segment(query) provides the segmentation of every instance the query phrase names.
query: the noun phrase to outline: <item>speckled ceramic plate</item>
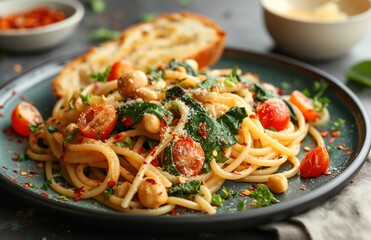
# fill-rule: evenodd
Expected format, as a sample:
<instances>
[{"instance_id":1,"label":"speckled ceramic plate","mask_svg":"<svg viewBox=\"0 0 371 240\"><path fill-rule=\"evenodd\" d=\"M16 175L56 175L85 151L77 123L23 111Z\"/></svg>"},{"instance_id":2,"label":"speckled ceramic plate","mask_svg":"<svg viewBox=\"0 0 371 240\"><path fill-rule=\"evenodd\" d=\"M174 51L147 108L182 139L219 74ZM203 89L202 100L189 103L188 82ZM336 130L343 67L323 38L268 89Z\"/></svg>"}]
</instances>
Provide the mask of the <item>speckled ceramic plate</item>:
<instances>
[{"instance_id":1,"label":"speckled ceramic plate","mask_svg":"<svg viewBox=\"0 0 371 240\"><path fill-rule=\"evenodd\" d=\"M133 229L137 226L146 226L147 230L162 231L174 231L185 229L189 232L230 230L238 228L255 226L261 224L284 219L303 212L317 206L336 194L347 185L359 170L367 156L371 145L370 121L356 96L345 86L337 80L327 74L302 63L278 56L233 50L227 50L221 59L215 67L226 68L231 68L237 65L243 70L258 74L262 81L269 82L275 85L289 87L288 91L295 89L301 90L305 88L312 89L313 81L321 79L327 82L329 86L325 94L331 101L330 110L331 117L334 121L340 118L345 119L345 124L341 131L341 135L329 146L335 146L342 144L350 150L335 150L330 153L331 161L330 167L331 175L324 175L318 178L306 181L297 176L289 180L289 189L286 193L276 196L281 202L268 207L257 209L248 208L243 211L237 211L237 204L241 201L248 203L253 200L249 197L239 197L225 202L215 215L208 215L198 212L190 212L175 216L170 215L153 217L146 217L119 213L107 208L92 200L75 201L71 199L65 202L61 200L59 195L51 190L44 191L40 188L46 181L43 171L32 161L14 161L18 154L23 154L27 146L27 139L18 136L10 131L10 114L15 105L22 100L33 101L45 118L49 115L52 107L56 100L51 91L51 81L61 68L70 58L64 58L48 63L22 75L0 90L0 126L2 130L0 134L0 178L2 185L22 198L36 202L49 209L57 211L61 214L68 214L78 218L91 220L95 222L122 225ZM250 184L242 183L227 182L225 186L235 192L239 192L247 188ZM307 138L305 144L310 144L311 139ZM305 153L301 151L299 158ZM330 123L325 129L330 128Z\"/></svg>"}]
</instances>

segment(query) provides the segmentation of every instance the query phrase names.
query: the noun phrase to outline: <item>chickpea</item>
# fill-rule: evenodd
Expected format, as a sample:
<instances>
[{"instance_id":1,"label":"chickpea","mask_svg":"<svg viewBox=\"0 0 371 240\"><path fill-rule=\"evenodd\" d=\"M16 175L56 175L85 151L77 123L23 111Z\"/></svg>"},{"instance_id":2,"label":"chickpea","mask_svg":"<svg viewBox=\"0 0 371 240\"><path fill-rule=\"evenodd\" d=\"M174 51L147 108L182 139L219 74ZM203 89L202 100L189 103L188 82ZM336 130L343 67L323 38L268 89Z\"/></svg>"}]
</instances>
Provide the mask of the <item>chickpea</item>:
<instances>
[{"instance_id":1,"label":"chickpea","mask_svg":"<svg viewBox=\"0 0 371 240\"><path fill-rule=\"evenodd\" d=\"M146 75L143 71L137 70L133 71L124 73L119 79L118 82L118 90L121 96L125 98L125 97L136 98L137 96L137 89L148 86L148 80Z\"/></svg>"},{"instance_id":2,"label":"chickpea","mask_svg":"<svg viewBox=\"0 0 371 240\"><path fill-rule=\"evenodd\" d=\"M165 186L160 182L156 179L151 177L147 177L142 180L142 181L138 187L137 191L139 200L144 207L151 208L151 209L160 207L162 205L167 202L168 195Z\"/></svg>"},{"instance_id":3,"label":"chickpea","mask_svg":"<svg viewBox=\"0 0 371 240\"><path fill-rule=\"evenodd\" d=\"M161 123L159 119L156 115L152 114L145 114L143 117L142 121L143 125L146 130L147 131L152 134L159 133L161 129Z\"/></svg>"},{"instance_id":4,"label":"chickpea","mask_svg":"<svg viewBox=\"0 0 371 240\"><path fill-rule=\"evenodd\" d=\"M198 71L199 66L198 63L199 62L197 62L193 59L186 59L185 62L186 63L190 66L196 71Z\"/></svg>"},{"instance_id":5,"label":"chickpea","mask_svg":"<svg viewBox=\"0 0 371 240\"><path fill-rule=\"evenodd\" d=\"M288 187L288 179L282 174L275 174L268 177L268 179L267 184L269 189L273 192L278 194L287 191Z\"/></svg>"}]
</instances>

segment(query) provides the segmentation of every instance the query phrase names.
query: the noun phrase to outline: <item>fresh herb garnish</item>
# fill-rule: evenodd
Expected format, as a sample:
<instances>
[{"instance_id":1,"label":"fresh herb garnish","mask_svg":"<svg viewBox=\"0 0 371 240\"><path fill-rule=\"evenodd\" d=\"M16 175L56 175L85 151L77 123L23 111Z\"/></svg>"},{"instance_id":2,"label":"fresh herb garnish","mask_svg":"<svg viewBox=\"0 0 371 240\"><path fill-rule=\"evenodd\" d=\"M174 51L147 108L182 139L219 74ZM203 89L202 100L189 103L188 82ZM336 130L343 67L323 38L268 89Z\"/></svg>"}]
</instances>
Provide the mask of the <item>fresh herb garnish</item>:
<instances>
[{"instance_id":1,"label":"fresh herb garnish","mask_svg":"<svg viewBox=\"0 0 371 240\"><path fill-rule=\"evenodd\" d=\"M74 110L75 108L74 101L75 103L76 98L75 97L71 97L69 100L68 105L70 110Z\"/></svg>"},{"instance_id":2,"label":"fresh herb garnish","mask_svg":"<svg viewBox=\"0 0 371 240\"><path fill-rule=\"evenodd\" d=\"M246 205L244 201L239 201L237 205L237 209L238 211L242 211L246 209Z\"/></svg>"},{"instance_id":3,"label":"fresh herb garnish","mask_svg":"<svg viewBox=\"0 0 371 240\"><path fill-rule=\"evenodd\" d=\"M62 175L62 173L60 172L56 172L58 173L54 173L50 179L49 179L42 185L41 189L47 191L48 189L48 188L52 182L52 180L58 177L61 177Z\"/></svg>"},{"instance_id":4,"label":"fresh herb garnish","mask_svg":"<svg viewBox=\"0 0 371 240\"><path fill-rule=\"evenodd\" d=\"M57 127L54 125L50 125L47 127L47 131L51 134L57 132Z\"/></svg>"},{"instance_id":5,"label":"fresh herb garnish","mask_svg":"<svg viewBox=\"0 0 371 240\"><path fill-rule=\"evenodd\" d=\"M90 31L89 38L92 41L103 41L114 40L120 37L121 33L121 32L104 28L100 28L96 30L91 32Z\"/></svg>"},{"instance_id":6,"label":"fresh herb garnish","mask_svg":"<svg viewBox=\"0 0 371 240\"><path fill-rule=\"evenodd\" d=\"M251 202L252 207L259 208L259 207L263 207L271 205L271 204L281 202L277 199L276 199L272 193L268 188L268 187L262 184L259 184L257 188L253 191L251 191L251 197L255 198L254 199L252 203Z\"/></svg>"},{"instance_id":7,"label":"fresh herb garnish","mask_svg":"<svg viewBox=\"0 0 371 240\"><path fill-rule=\"evenodd\" d=\"M345 123L345 120L341 118L338 118L337 121L332 121L330 122L332 126L331 125L331 130L334 131L336 130L340 130L341 126L342 128Z\"/></svg>"},{"instance_id":8,"label":"fresh herb garnish","mask_svg":"<svg viewBox=\"0 0 371 240\"><path fill-rule=\"evenodd\" d=\"M229 190L225 187L223 186L219 193L219 195L220 195L222 199L226 199L227 200L231 198L233 199L237 196L237 192L232 192L234 191Z\"/></svg>"},{"instance_id":9,"label":"fresh herb garnish","mask_svg":"<svg viewBox=\"0 0 371 240\"><path fill-rule=\"evenodd\" d=\"M117 146L120 147L125 147L123 146L128 147L129 147L133 144L131 140L125 140L125 141L117 143Z\"/></svg>"},{"instance_id":10,"label":"fresh herb garnish","mask_svg":"<svg viewBox=\"0 0 371 240\"><path fill-rule=\"evenodd\" d=\"M322 81L318 81L314 82L313 90L314 94L313 97L311 93L308 89L303 89L302 92L305 95L309 98L312 98L313 100L314 110L319 113L323 111L322 110L328 106L330 101L328 98L324 97L323 96L325 90L327 89L328 85L324 80L320 80Z\"/></svg>"},{"instance_id":11,"label":"fresh herb garnish","mask_svg":"<svg viewBox=\"0 0 371 240\"><path fill-rule=\"evenodd\" d=\"M18 155L16 160L17 162L21 162L30 160L29 156L26 154L22 155Z\"/></svg>"},{"instance_id":12,"label":"fresh herb garnish","mask_svg":"<svg viewBox=\"0 0 371 240\"><path fill-rule=\"evenodd\" d=\"M90 77L92 82L106 82L111 70L112 66L108 66L103 72L98 72L90 74L89 73L89 77Z\"/></svg>"},{"instance_id":13,"label":"fresh herb garnish","mask_svg":"<svg viewBox=\"0 0 371 240\"><path fill-rule=\"evenodd\" d=\"M41 129L42 123L35 123L37 124L32 124L28 125L29 130L33 133L36 133L40 131Z\"/></svg>"},{"instance_id":14,"label":"fresh herb garnish","mask_svg":"<svg viewBox=\"0 0 371 240\"><path fill-rule=\"evenodd\" d=\"M222 205L223 204L225 200L218 194L214 193L212 193L211 205L218 206L218 207Z\"/></svg>"},{"instance_id":15,"label":"fresh herb garnish","mask_svg":"<svg viewBox=\"0 0 371 240\"><path fill-rule=\"evenodd\" d=\"M101 13L105 10L106 6L105 1L103 0L89 0L89 4L90 8L94 11L93 12L97 13Z\"/></svg>"},{"instance_id":16,"label":"fresh herb garnish","mask_svg":"<svg viewBox=\"0 0 371 240\"><path fill-rule=\"evenodd\" d=\"M105 189L104 192L104 199L108 199L111 195L113 195L115 191L114 190L112 187L109 187Z\"/></svg>"},{"instance_id":17,"label":"fresh herb garnish","mask_svg":"<svg viewBox=\"0 0 371 240\"><path fill-rule=\"evenodd\" d=\"M80 132L78 128L75 128L73 131L73 133L67 135L64 139L64 143L67 143L68 142Z\"/></svg>"},{"instance_id":18,"label":"fresh herb garnish","mask_svg":"<svg viewBox=\"0 0 371 240\"><path fill-rule=\"evenodd\" d=\"M90 103L91 99L92 95L93 94L89 93L86 95L85 96L80 93L79 95L83 103L84 103L89 106L91 105L91 101Z\"/></svg>"},{"instance_id":19,"label":"fresh herb garnish","mask_svg":"<svg viewBox=\"0 0 371 240\"><path fill-rule=\"evenodd\" d=\"M362 61L355 64L346 72L346 77L347 77L349 81L355 82L368 87L371 87L371 60L365 60L367 61Z\"/></svg>"},{"instance_id":20,"label":"fresh herb garnish","mask_svg":"<svg viewBox=\"0 0 371 240\"><path fill-rule=\"evenodd\" d=\"M184 183L175 184L171 186L168 190L168 195L170 196L174 196L182 198L186 198L190 195L199 193L201 182L200 180L192 180L192 181Z\"/></svg>"}]
</instances>

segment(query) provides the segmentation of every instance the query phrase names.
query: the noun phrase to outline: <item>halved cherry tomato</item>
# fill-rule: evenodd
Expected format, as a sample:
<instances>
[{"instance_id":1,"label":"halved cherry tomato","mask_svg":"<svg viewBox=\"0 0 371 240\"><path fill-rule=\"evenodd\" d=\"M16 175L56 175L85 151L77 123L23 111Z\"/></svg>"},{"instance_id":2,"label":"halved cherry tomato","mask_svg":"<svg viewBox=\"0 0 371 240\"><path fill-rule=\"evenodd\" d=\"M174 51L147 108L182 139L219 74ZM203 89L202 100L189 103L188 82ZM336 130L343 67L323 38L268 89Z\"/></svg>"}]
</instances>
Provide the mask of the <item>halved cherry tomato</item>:
<instances>
[{"instance_id":1,"label":"halved cherry tomato","mask_svg":"<svg viewBox=\"0 0 371 240\"><path fill-rule=\"evenodd\" d=\"M135 70L133 64L127 61L122 60L114 63L111 68L107 81L117 80L118 79L126 72L133 71Z\"/></svg>"},{"instance_id":2,"label":"halved cherry tomato","mask_svg":"<svg viewBox=\"0 0 371 240\"><path fill-rule=\"evenodd\" d=\"M265 129L272 128L273 128L278 131L280 131L284 129L290 121L290 112L287 106L281 99L276 98L272 98L263 102L257 109L257 113L259 117L259 119L262 125Z\"/></svg>"},{"instance_id":3,"label":"halved cherry tomato","mask_svg":"<svg viewBox=\"0 0 371 240\"><path fill-rule=\"evenodd\" d=\"M312 100L304 95L303 93L297 90L296 90L292 92L290 96L290 102L296 106L303 114L306 121L312 122L317 120L320 116L320 114L314 110L314 105Z\"/></svg>"},{"instance_id":4,"label":"halved cherry tomato","mask_svg":"<svg viewBox=\"0 0 371 240\"><path fill-rule=\"evenodd\" d=\"M299 168L300 170L300 176L304 178L308 178L317 177L323 174L327 169L329 165L330 161L329 155L326 147L324 146L319 146L314 149L308 152L304 157L301 163Z\"/></svg>"},{"instance_id":5,"label":"halved cherry tomato","mask_svg":"<svg viewBox=\"0 0 371 240\"><path fill-rule=\"evenodd\" d=\"M117 120L117 115L114 107L110 105L103 104L101 105L97 105L93 107L89 107L88 109L81 113L77 121L77 124L81 134L86 137L91 138L98 140L103 140L107 138L110 134L114 128Z\"/></svg>"},{"instance_id":6,"label":"halved cherry tomato","mask_svg":"<svg viewBox=\"0 0 371 240\"><path fill-rule=\"evenodd\" d=\"M31 133L29 127L29 125L33 125L44 122L43 121L43 119L39 111L31 104L23 101L18 103L14 109L13 108L11 119L11 124L13 128L19 135L24 136L29 136Z\"/></svg>"},{"instance_id":7,"label":"halved cherry tomato","mask_svg":"<svg viewBox=\"0 0 371 240\"><path fill-rule=\"evenodd\" d=\"M172 150L173 161L176 169L182 174L186 176L193 176L197 175L201 172L205 159L205 154L200 144L196 142L190 137L185 137L177 140L174 144Z\"/></svg>"}]
</instances>

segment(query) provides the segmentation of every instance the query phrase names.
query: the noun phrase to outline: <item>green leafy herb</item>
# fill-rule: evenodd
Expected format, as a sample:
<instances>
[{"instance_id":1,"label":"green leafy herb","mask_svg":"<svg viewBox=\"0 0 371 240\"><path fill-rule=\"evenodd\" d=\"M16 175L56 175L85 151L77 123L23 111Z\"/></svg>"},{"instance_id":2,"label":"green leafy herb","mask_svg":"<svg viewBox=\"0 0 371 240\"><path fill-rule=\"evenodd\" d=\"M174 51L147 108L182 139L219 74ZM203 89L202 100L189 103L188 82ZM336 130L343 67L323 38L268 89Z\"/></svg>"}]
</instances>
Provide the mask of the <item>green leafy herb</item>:
<instances>
[{"instance_id":1,"label":"green leafy herb","mask_svg":"<svg viewBox=\"0 0 371 240\"><path fill-rule=\"evenodd\" d=\"M131 144L133 144L131 140L125 140L125 141L118 143L117 144L118 147L129 147L133 145Z\"/></svg>"},{"instance_id":2,"label":"green leafy herb","mask_svg":"<svg viewBox=\"0 0 371 240\"><path fill-rule=\"evenodd\" d=\"M91 104L90 100L91 101L92 94L90 93L89 93L86 95L85 96L80 93L79 95L83 103L87 104L89 107Z\"/></svg>"},{"instance_id":3,"label":"green leafy herb","mask_svg":"<svg viewBox=\"0 0 371 240\"><path fill-rule=\"evenodd\" d=\"M93 12L97 13L101 13L105 10L106 6L106 5L104 0L89 0L89 5L93 11Z\"/></svg>"},{"instance_id":4,"label":"green leafy herb","mask_svg":"<svg viewBox=\"0 0 371 240\"><path fill-rule=\"evenodd\" d=\"M89 39L92 41L103 41L114 40L120 37L121 33L121 32L105 28L100 28L96 30L89 33Z\"/></svg>"},{"instance_id":5,"label":"green leafy herb","mask_svg":"<svg viewBox=\"0 0 371 240\"><path fill-rule=\"evenodd\" d=\"M74 101L75 103L76 98L75 97L71 97L69 100L69 101L68 105L70 110L74 110L75 108Z\"/></svg>"},{"instance_id":6,"label":"green leafy herb","mask_svg":"<svg viewBox=\"0 0 371 240\"><path fill-rule=\"evenodd\" d=\"M218 194L214 193L212 193L211 205L218 206L218 207L222 205L223 204L225 200Z\"/></svg>"},{"instance_id":7,"label":"green leafy herb","mask_svg":"<svg viewBox=\"0 0 371 240\"><path fill-rule=\"evenodd\" d=\"M313 91L314 93L313 97L309 89L303 89L302 92L304 95L308 97L313 99L314 110L317 112L322 112L322 110L328 106L330 101L328 98L324 97L322 97L324 93L328 86L328 84L322 79L323 80L314 82Z\"/></svg>"},{"instance_id":8,"label":"green leafy herb","mask_svg":"<svg viewBox=\"0 0 371 240\"><path fill-rule=\"evenodd\" d=\"M115 191L114 190L112 187L109 187L105 189L104 192L104 198L107 199L112 195L113 195Z\"/></svg>"},{"instance_id":9,"label":"green leafy herb","mask_svg":"<svg viewBox=\"0 0 371 240\"><path fill-rule=\"evenodd\" d=\"M58 199L64 202L68 201L69 199L67 196L63 195L62 195L58 197Z\"/></svg>"},{"instance_id":10,"label":"green leafy herb","mask_svg":"<svg viewBox=\"0 0 371 240\"><path fill-rule=\"evenodd\" d=\"M46 181L42 186L41 189L47 191L48 189L48 188L52 182L52 180L58 177L61 177L62 176L61 172L56 172L58 173L54 173L51 178Z\"/></svg>"},{"instance_id":11,"label":"green leafy herb","mask_svg":"<svg viewBox=\"0 0 371 240\"><path fill-rule=\"evenodd\" d=\"M219 195L220 195L222 199L226 199L227 200L231 198L233 199L234 198L237 196L237 192L233 192L230 190L229 190L223 186L221 190L220 191Z\"/></svg>"},{"instance_id":12,"label":"green leafy herb","mask_svg":"<svg viewBox=\"0 0 371 240\"><path fill-rule=\"evenodd\" d=\"M77 128L76 127L73 131L73 133L67 135L64 139L64 143L67 143L74 137L79 133L79 129Z\"/></svg>"},{"instance_id":13,"label":"green leafy herb","mask_svg":"<svg viewBox=\"0 0 371 240\"><path fill-rule=\"evenodd\" d=\"M246 209L246 205L244 201L239 201L237 205L237 210L240 211L244 211Z\"/></svg>"},{"instance_id":14,"label":"green leafy herb","mask_svg":"<svg viewBox=\"0 0 371 240\"><path fill-rule=\"evenodd\" d=\"M57 127L54 125L50 125L47 127L47 131L52 134L53 133L57 132Z\"/></svg>"},{"instance_id":15,"label":"green leafy herb","mask_svg":"<svg viewBox=\"0 0 371 240\"><path fill-rule=\"evenodd\" d=\"M144 114L153 114L163 120L168 124L172 123L173 117L172 112L161 106L154 103L148 102L131 102L120 106L117 110L118 116L118 120L116 126L119 129L126 129L133 126L141 121L142 121Z\"/></svg>"},{"instance_id":16,"label":"green leafy herb","mask_svg":"<svg viewBox=\"0 0 371 240\"><path fill-rule=\"evenodd\" d=\"M272 193L268 188L268 187L262 184L258 184L260 185L253 191L251 191L251 197L255 198L251 205L256 208L268 206L274 203L276 203L281 202L277 199L276 199Z\"/></svg>"},{"instance_id":17,"label":"green leafy herb","mask_svg":"<svg viewBox=\"0 0 371 240\"><path fill-rule=\"evenodd\" d=\"M225 127L228 128L231 133L237 135L241 124L243 120L244 119L248 116L245 108L243 107L232 107L224 114L218 118L217 119L218 122Z\"/></svg>"},{"instance_id":18,"label":"green leafy herb","mask_svg":"<svg viewBox=\"0 0 371 240\"><path fill-rule=\"evenodd\" d=\"M30 160L29 156L26 154L22 155L18 155L16 160L17 162L21 162Z\"/></svg>"},{"instance_id":19,"label":"green leafy herb","mask_svg":"<svg viewBox=\"0 0 371 240\"><path fill-rule=\"evenodd\" d=\"M41 127L42 123L35 123L37 124L28 125L29 130L33 133L36 133L40 131L41 129Z\"/></svg>"},{"instance_id":20,"label":"green leafy herb","mask_svg":"<svg viewBox=\"0 0 371 240\"><path fill-rule=\"evenodd\" d=\"M371 87L371 60L365 60L367 61L362 61L355 64L346 72L346 77L347 77L349 81L355 82L368 87Z\"/></svg>"},{"instance_id":21,"label":"green leafy herb","mask_svg":"<svg viewBox=\"0 0 371 240\"><path fill-rule=\"evenodd\" d=\"M170 196L174 196L183 198L187 198L189 195L194 194L198 194L200 189L201 183L201 181L199 180L192 180L192 181L184 183L176 184L172 185L168 190L168 195Z\"/></svg>"},{"instance_id":22,"label":"green leafy herb","mask_svg":"<svg viewBox=\"0 0 371 240\"><path fill-rule=\"evenodd\" d=\"M194 76L198 76L198 75L197 71L190 66L187 62L180 62L176 60L173 60L169 62L168 67L167 69L171 70L175 70L179 67L181 67L185 68L187 74Z\"/></svg>"},{"instance_id":23,"label":"green leafy herb","mask_svg":"<svg viewBox=\"0 0 371 240\"><path fill-rule=\"evenodd\" d=\"M331 129L332 131L336 130L340 130L341 126L342 128L345 123L345 120L341 118L338 118L337 121L332 121L330 122L332 126L331 125Z\"/></svg>"},{"instance_id":24,"label":"green leafy herb","mask_svg":"<svg viewBox=\"0 0 371 240\"><path fill-rule=\"evenodd\" d=\"M104 72L99 72L90 74L89 77L91 78L92 82L106 82L111 70L112 66L108 66L105 70Z\"/></svg>"}]
</instances>

